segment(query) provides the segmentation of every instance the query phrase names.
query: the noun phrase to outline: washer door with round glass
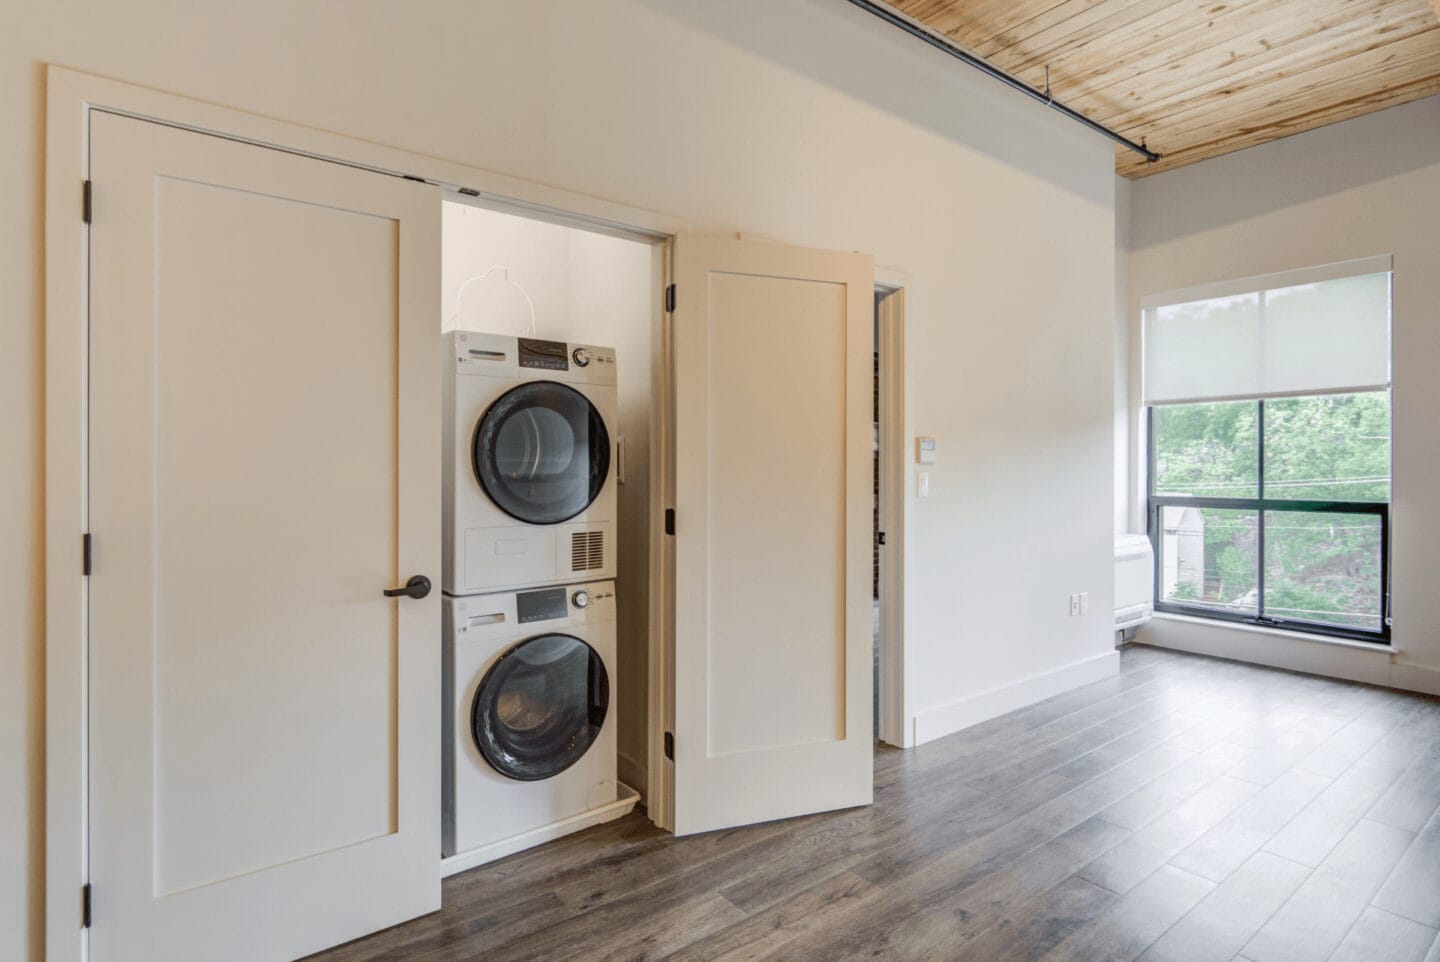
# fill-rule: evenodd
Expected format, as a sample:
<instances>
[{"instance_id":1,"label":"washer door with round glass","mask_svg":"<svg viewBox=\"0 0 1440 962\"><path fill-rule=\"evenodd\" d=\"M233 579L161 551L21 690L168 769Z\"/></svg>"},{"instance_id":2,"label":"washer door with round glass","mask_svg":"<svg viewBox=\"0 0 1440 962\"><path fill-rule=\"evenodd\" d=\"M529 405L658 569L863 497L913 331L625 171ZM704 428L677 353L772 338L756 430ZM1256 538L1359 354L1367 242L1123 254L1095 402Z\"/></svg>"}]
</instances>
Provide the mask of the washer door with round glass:
<instances>
[{"instance_id":1,"label":"washer door with round glass","mask_svg":"<svg viewBox=\"0 0 1440 962\"><path fill-rule=\"evenodd\" d=\"M526 523L551 524L567 521L584 511L598 496L606 480L610 465L610 438L600 413L582 393L564 384L546 381L524 383L506 392L482 415L473 440L473 461L477 479L492 501L507 514Z\"/></svg>"},{"instance_id":2,"label":"washer door with round glass","mask_svg":"<svg viewBox=\"0 0 1440 962\"><path fill-rule=\"evenodd\" d=\"M532 781L554 777L578 761L598 738L608 712L609 680L602 658L592 647L574 636L547 633L527 640L510 649L489 669L477 689L472 708L472 730L477 748L497 773L519 780Z\"/></svg>"}]
</instances>

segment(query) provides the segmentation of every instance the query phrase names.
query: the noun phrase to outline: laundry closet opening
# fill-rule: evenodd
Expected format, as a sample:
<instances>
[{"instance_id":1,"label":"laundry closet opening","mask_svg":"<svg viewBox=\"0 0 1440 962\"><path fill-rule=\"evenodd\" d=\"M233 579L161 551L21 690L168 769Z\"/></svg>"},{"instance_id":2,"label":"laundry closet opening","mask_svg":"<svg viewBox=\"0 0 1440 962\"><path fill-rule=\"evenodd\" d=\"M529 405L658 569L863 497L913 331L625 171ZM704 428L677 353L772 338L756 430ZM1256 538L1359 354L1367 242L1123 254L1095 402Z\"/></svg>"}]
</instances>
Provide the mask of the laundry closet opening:
<instances>
[{"instance_id":1,"label":"laundry closet opening","mask_svg":"<svg viewBox=\"0 0 1440 962\"><path fill-rule=\"evenodd\" d=\"M903 600L904 489L905 483L904 402L904 330L905 278L893 277L877 281L874 290L872 408L873 432L872 467L873 489L872 556L873 740L900 748L912 744L906 737L907 712L904 693Z\"/></svg>"},{"instance_id":2,"label":"laundry closet opening","mask_svg":"<svg viewBox=\"0 0 1440 962\"><path fill-rule=\"evenodd\" d=\"M666 245L663 240L630 236L447 199L442 210L441 330L446 334L446 408L444 849L447 875L623 814L647 785L653 512L652 430L658 411Z\"/></svg>"}]
</instances>

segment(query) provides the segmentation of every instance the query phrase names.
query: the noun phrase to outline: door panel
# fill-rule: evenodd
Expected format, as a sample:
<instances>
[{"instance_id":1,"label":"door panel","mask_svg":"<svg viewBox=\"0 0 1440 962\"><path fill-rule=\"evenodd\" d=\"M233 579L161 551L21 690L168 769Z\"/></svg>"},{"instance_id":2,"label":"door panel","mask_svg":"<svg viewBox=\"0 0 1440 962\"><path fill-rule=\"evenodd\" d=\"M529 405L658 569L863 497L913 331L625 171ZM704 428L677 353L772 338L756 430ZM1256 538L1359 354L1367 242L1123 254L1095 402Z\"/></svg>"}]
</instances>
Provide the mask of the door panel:
<instances>
[{"instance_id":1,"label":"door panel","mask_svg":"<svg viewBox=\"0 0 1440 962\"><path fill-rule=\"evenodd\" d=\"M676 244L676 441L675 828L680 834L869 803L872 795L870 537L873 492L870 474L873 262L868 256L699 237L681 237Z\"/></svg>"},{"instance_id":2,"label":"door panel","mask_svg":"<svg viewBox=\"0 0 1440 962\"><path fill-rule=\"evenodd\" d=\"M438 578L438 192L424 185L103 113L92 114L90 509L96 563L90 582L91 877L96 893L94 959L289 959L438 908L438 598L388 600L379 593L416 573Z\"/></svg>"}]
</instances>

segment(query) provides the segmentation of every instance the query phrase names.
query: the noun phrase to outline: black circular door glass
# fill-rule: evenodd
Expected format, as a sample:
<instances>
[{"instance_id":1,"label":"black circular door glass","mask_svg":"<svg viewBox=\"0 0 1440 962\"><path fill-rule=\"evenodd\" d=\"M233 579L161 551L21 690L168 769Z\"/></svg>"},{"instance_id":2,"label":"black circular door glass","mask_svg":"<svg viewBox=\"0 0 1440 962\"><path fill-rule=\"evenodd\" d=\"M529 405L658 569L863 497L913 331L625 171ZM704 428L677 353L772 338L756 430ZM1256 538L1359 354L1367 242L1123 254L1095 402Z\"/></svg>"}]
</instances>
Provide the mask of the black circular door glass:
<instances>
[{"instance_id":1,"label":"black circular door glass","mask_svg":"<svg viewBox=\"0 0 1440 962\"><path fill-rule=\"evenodd\" d=\"M495 504L512 517L528 523L553 524L571 519L586 509L598 495L607 478L610 462L610 436L598 411L583 394L569 386L549 381L527 382L504 393L482 416L473 439L473 462L478 481Z\"/></svg>"},{"instance_id":2,"label":"black circular door glass","mask_svg":"<svg viewBox=\"0 0 1440 962\"><path fill-rule=\"evenodd\" d=\"M544 634L527 640L509 650L491 667L479 685L472 705L472 730L476 745L487 762L500 774L527 782L558 775L580 759L599 736L608 711L609 679L601 657L587 643L567 634Z\"/></svg>"}]
</instances>

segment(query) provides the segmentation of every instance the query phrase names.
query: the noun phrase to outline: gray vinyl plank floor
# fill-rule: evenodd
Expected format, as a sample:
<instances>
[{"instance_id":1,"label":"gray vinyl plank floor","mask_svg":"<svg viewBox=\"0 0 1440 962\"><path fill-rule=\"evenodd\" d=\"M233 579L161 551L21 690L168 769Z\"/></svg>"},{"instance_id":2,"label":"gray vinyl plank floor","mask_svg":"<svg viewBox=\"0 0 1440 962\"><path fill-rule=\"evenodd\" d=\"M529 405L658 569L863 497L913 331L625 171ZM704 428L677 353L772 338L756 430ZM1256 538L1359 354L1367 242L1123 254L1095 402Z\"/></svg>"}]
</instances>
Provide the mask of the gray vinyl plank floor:
<instances>
[{"instance_id":1,"label":"gray vinyl plank floor","mask_svg":"<svg viewBox=\"0 0 1440 962\"><path fill-rule=\"evenodd\" d=\"M442 911L312 957L315 962L601 959L734 959L1221 960L1440 959L1440 699L1132 645L1121 651L1121 674L906 752L877 744L873 806L678 839L659 831L639 813L447 879Z\"/></svg>"}]
</instances>

